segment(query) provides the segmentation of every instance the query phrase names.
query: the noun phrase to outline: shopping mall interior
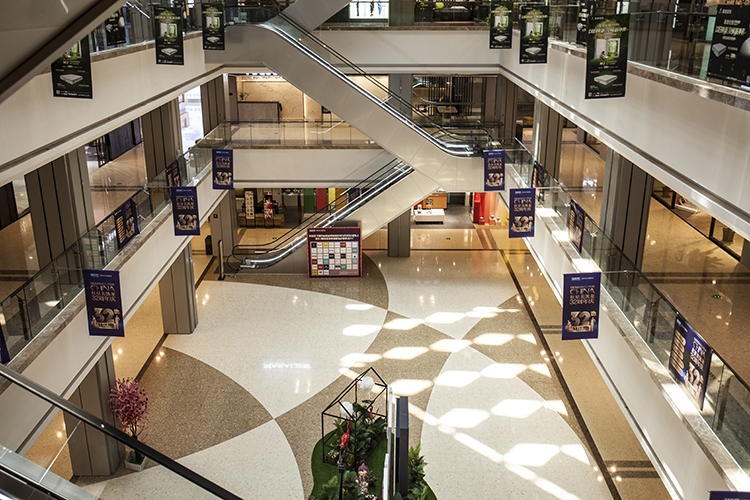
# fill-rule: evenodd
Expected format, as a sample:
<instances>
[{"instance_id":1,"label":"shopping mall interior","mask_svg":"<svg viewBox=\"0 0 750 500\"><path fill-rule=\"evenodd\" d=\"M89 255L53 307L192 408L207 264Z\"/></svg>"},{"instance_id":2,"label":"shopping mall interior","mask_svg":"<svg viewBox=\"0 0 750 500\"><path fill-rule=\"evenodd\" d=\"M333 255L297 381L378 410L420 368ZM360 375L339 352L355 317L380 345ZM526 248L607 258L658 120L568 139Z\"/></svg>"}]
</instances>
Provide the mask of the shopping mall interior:
<instances>
[{"instance_id":1,"label":"shopping mall interior","mask_svg":"<svg viewBox=\"0 0 750 500\"><path fill-rule=\"evenodd\" d=\"M750 89L734 76L719 78L716 68L726 6L709 3L554 2L534 4L420 0L199 3L191 1L43 0L44 9L23 12L14 26L0 28L0 41L12 48L0 62L0 499L257 498L635 500L750 499L750 423L750 343L742 340L750 320L750 154ZM597 334L567 339L568 276L596 274ZM92 271L117 278L114 333L103 332L90 283ZM627 32L600 52L628 88L606 79L590 84L592 56L599 56L594 18ZM532 230L518 235L514 196L531 188ZM175 188L189 188L198 225L185 230ZM503 151L503 187L487 184L487 152ZM348 255L314 253L344 232L352 238ZM217 182L221 154L232 157L231 184ZM750 7L733 7L734 15L750 22Z\"/></svg>"}]
</instances>

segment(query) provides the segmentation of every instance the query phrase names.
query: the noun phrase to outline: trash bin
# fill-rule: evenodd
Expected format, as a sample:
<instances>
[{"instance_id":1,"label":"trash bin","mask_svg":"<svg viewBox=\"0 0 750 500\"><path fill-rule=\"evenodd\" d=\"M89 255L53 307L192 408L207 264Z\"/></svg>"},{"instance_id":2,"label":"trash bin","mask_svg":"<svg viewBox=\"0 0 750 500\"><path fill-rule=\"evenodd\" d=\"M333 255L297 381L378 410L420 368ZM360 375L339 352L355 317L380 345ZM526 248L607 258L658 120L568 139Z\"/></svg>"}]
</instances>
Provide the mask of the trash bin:
<instances>
[{"instance_id":1,"label":"trash bin","mask_svg":"<svg viewBox=\"0 0 750 500\"><path fill-rule=\"evenodd\" d=\"M732 243L734 238L735 232L735 231L730 228L724 226L723 230L723 234L722 241L726 243Z\"/></svg>"},{"instance_id":2,"label":"trash bin","mask_svg":"<svg viewBox=\"0 0 750 500\"><path fill-rule=\"evenodd\" d=\"M205 239L205 251L206 255L213 255L212 242L212 237L211 235L207 235Z\"/></svg>"}]
</instances>

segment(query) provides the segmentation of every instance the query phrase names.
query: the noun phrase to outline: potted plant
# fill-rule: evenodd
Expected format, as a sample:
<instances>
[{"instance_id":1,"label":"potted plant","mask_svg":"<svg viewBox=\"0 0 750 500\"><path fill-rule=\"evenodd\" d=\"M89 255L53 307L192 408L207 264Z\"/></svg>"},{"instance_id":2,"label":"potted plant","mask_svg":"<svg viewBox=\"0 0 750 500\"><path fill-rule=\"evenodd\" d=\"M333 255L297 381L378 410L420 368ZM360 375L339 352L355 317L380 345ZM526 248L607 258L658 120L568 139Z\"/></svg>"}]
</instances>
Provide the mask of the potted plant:
<instances>
[{"instance_id":1,"label":"potted plant","mask_svg":"<svg viewBox=\"0 0 750 500\"><path fill-rule=\"evenodd\" d=\"M149 409L149 402L145 391L133 378L117 379L115 387L111 390L109 400L114 416L118 419L121 430L137 440L142 440L148 419ZM138 450L133 450L126 455L125 464L126 468L139 471L145 467L145 458Z\"/></svg>"}]
</instances>

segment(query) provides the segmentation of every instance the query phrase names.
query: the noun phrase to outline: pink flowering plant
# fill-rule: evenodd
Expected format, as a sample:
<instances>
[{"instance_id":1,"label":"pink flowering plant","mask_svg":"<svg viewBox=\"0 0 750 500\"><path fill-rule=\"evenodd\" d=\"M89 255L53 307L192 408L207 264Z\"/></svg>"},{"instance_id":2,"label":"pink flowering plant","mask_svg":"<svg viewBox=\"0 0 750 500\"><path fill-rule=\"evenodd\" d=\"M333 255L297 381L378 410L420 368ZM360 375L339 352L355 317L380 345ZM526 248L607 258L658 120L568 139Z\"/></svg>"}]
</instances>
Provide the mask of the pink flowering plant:
<instances>
[{"instance_id":1,"label":"pink flowering plant","mask_svg":"<svg viewBox=\"0 0 750 500\"><path fill-rule=\"evenodd\" d=\"M137 440L143 441L142 436L148 422L149 406L148 398L144 389L140 387L137 381L131 378L118 379L115 386L111 391L109 401L114 415L119 421L121 430ZM135 458L137 463L142 463L143 457L139 452L135 451Z\"/></svg>"}]
</instances>

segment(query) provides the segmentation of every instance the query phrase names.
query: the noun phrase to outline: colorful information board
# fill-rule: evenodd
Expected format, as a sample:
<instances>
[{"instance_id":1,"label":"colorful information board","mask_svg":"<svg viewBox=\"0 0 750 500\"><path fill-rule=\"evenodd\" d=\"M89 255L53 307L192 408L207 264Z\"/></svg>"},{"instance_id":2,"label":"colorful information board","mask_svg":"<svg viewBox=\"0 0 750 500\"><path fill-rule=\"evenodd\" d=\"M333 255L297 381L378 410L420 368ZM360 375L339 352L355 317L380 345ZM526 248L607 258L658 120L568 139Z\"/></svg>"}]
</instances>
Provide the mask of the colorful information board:
<instances>
[{"instance_id":1,"label":"colorful information board","mask_svg":"<svg viewBox=\"0 0 750 500\"><path fill-rule=\"evenodd\" d=\"M535 202L536 190L533 188L524 188L520 189L511 189L510 192L509 238L534 237L535 219Z\"/></svg>"},{"instance_id":2,"label":"colorful information board","mask_svg":"<svg viewBox=\"0 0 750 500\"><path fill-rule=\"evenodd\" d=\"M331 228L311 228L307 229L308 247L308 274L310 278L351 277L361 277L362 273L361 258L361 227L333 227Z\"/></svg>"},{"instance_id":3,"label":"colorful information board","mask_svg":"<svg viewBox=\"0 0 750 500\"><path fill-rule=\"evenodd\" d=\"M484 191L505 191L505 150L486 150L484 153Z\"/></svg>"},{"instance_id":4,"label":"colorful information board","mask_svg":"<svg viewBox=\"0 0 750 500\"><path fill-rule=\"evenodd\" d=\"M119 275L118 271L84 269L83 274L89 329L89 334L93 336L115 336L120 337L124 336L124 326Z\"/></svg>"},{"instance_id":5,"label":"colorful information board","mask_svg":"<svg viewBox=\"0 0 750 500\"><path fill-rule=\"evenodd\" d=\"M706 343L678 313L675 322L674 333L669 362L669 371L683 384L702 410L709 373L712 350Z\"/></svg>"},{"instance_id":6,"label":"colorful information board","mask_svg":"<svg viewBox=\"0 0 750 500\"><path fill-rule=\"evenodd\" d=\"M628 41L630 14L616 14L612 15L588 16L586 79L586 88L585 99L621 97L625 96L627 74Z\"/></svg>"},{"instance_id":7,"label":"colorful information board","mask_svg":"<svg viewBox=\"0 0 750 500\"><path fill-rule=\"evenodd\" d=\"M512 48L513 3L507 2L493 4L495 6L491 12L490 25L490 36L489 49L508 49Z\"/></svg>"},{"instance_id":8,"label":"colorful information board","mask_svg":"<svg viewBox=\"0 0 750 500\"><path fill-rule=\"evenodd\" d=\"M565 274L563 286L563 305L562 340L589 339L598 338L598 323L600 300L600 287L601 273L587 273Z\"/></svg>"}]
</instances>

